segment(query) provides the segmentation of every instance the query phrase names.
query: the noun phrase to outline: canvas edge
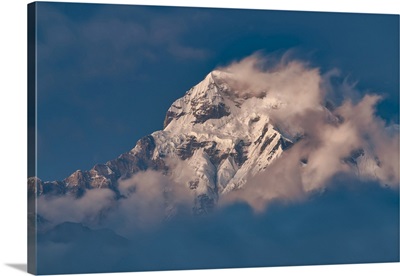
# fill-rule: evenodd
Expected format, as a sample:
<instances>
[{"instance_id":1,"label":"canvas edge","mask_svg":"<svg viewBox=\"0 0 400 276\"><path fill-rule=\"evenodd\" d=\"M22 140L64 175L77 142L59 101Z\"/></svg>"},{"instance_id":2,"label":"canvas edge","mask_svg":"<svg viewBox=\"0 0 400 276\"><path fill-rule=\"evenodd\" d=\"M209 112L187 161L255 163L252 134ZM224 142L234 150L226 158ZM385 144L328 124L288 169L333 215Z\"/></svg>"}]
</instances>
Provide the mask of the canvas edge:
<instances>
[{"instance_id":1,"label":"canvas edge","mask_svg":"<svg viewBox=\"0 0 400 276\"><path fill-rule=\"evenodd\" d=\"M27 178L36 176L36 142L37 135L36 114L36 29L36 10L37 4L35 2L27 4L27 87L27 107L28 111L27 116L27 140L28 144L27 161ZM36 193L30 194L27 186L27 207L28 205L27 215L27 272L33 274L37 274L37 250L36 231L37 227L36 204ZM34 186L37 187L36 178L34 178Z\"/></svg>"}]
</instances>

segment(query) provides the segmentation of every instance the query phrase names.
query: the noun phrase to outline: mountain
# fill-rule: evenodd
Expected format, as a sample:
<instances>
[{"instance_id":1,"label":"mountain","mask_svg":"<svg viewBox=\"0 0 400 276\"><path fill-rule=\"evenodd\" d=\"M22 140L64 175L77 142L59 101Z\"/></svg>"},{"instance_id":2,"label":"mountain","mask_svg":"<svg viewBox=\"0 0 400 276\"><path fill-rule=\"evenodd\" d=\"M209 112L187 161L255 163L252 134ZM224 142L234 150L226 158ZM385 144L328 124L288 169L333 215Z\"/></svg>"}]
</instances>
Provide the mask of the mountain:
<instances>
[{"instance_id":1,"label":"mountain","mask_svg":"<svg viewBox=\"0 0 400 276\"><path fill-rule=\"evenodd\" d=\"M125 246L128 242L128 240L116 234L108 229L97 229L93 230L81 224L69 222L65 222L58 225L46 232L42 233L38 233L38 242L47 243L45 242L62 243L66 244L71 242L84 243L94 243L100 240L105 241L109 241L110 245Z\"/></svg>"},{"instance_id":2,"label":"mountain","mask_svg":"<svg viewBox=\"0 0 400 276\"><path fill-rule=\"evenodd\" d=\"M83 196L87 190L100 188L113 190L117 199L124 196L119 189L119 181L129 178L142 171L153 170L162 173L178 185L182 185L188 189L193 196L193 210L196 215L211 212L220 197L230 192L245 187L247 179L264 170L286 150L303 137L304 133L285 130L270 118L270 111L277 109L286 103L275 97L270 97L263 91L254 95L240 92L235 84L235 76L231 73L215 70L206 76L204 80L186 92L184 96L174 102L168 110L164 122L164 128L140 139L134 148L105 164L98 164L88 171L78 170L63 180L45 182L35 178L28 179L29 195L52 195L59 196L69 194L79 197ZM356 152L345 161L352 166L357 166L357 159L364 156L363 152ZM340 118L331 113L332 106L320 106L331 120L339 122ZM300 160L302 165L306 165L307 160Z\"/></svg>"},{"instance_id":3,"label":"mountain","mask_svg":"<svg viewBox=\"0 0 400 276\"><path fill-rule=\"evenodd\" d=\"M115 271L120 263L120 259L128 255L132 249L132 245L130 241L108 229L92 229L79 223L64 222L44 232L38 232L36 236L37 244L36 252L37 256L38 270L37 274L42 275L69 273L71 274L104 272Z\"/></svg>"}]
</instances>

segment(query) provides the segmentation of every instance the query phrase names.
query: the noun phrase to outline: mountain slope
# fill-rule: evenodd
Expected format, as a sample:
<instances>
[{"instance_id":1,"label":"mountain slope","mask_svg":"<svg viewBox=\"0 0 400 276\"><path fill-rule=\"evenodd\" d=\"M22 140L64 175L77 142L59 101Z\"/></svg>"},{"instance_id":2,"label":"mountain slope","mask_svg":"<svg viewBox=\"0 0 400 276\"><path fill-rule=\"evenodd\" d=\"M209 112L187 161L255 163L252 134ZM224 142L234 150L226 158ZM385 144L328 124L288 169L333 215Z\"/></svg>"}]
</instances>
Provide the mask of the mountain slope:
<instances>
[{"instance_id":1,"label":"mountain slope","mask_svg":"<svg viewBox=\"0 0 400 276\"><path fill-rule=\"evenodd\" d=\"M270 96L265 91L261 91L255 96L237 91L237 86L232 85L236 79L234 74L216 70L208 74L205 79L185 93L183 97L175 101L168 110L164 122L164 128L140 139L133 149L106 163L96 165L89 171L78 170L62 181L44 182L38 179L28 179L30 193L55 195L73 194L76 198L83 196L88 189L104 188L113 190L117 199L123 196L119 188L119 181L129 178L142 171L152 170L160 172L175 183L189 190L193 197L193 209L196 214L207 213L214 207L220 197L230 192L244 187L248 178L254 176L265 169L305 134L300 131L286 131L270 118L270 112L287 104L278 98ZM332 123L337 123L340 119L332 114L330 110L322 106L318 106ZM306 160L298 163L306 166Z\"/></svg>"}]
</instances>

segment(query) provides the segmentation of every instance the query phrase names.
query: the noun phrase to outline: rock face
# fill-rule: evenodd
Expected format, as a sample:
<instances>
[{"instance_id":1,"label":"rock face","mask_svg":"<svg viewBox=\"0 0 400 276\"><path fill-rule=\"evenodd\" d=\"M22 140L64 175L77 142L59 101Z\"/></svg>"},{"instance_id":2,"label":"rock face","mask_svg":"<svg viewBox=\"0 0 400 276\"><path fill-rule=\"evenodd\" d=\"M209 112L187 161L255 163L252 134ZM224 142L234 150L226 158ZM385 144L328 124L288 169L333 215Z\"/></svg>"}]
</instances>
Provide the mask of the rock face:
<instances>
[{"instance_id":1,"label":"rock face","mask_svg":"<svg viewBox=\"0 0 400 276\"><path fill-rule=\"evenodd\" d=\"M240 98L229 84L233 76L226 72L211 71L204 80L192 88L181 98L175 101L168 110L164 122L164 128L140 139L133 149L104 164L98 164L88 171L78 170L62 181L44 182L36 178L28 179L29 195L47 195L60 196L68 194L81 198L88 189L110 189L115 192L116 199L122 196L119 191L119 180L127 179L142 171L153 170L167 176L178 185L186 187L193 194L193 213L200 214L211 212L219 197L233 190L242 188L246 183L246 179L265 169L286 150L290 149L296 140L284 136L273 123L268 115L271 109L276 109L280 103L266 94L262 96Z\"/></svg>"}]
</instances>

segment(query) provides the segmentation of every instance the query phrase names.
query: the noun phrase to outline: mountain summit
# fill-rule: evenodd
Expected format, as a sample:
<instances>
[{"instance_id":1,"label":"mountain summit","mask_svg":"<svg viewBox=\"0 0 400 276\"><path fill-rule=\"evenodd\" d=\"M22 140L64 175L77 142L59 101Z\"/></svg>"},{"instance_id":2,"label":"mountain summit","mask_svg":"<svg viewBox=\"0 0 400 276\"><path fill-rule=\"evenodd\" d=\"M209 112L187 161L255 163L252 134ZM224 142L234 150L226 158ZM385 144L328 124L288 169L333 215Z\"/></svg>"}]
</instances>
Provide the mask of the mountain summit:
<instances>
[{"instance_id":1,"label":"mountain summit","mask_svg":"<svg viewBox=\"0 0 400 276\"><path fill-rule=\"evenodd\" d=\"M32 178L28 180L31 195L36 192L38 196L45 194L54 195L72 194L77 197L83 196L87 190L101 188L110 189L114 192L117 199L124 196L120 188L120 182L130 178L138 173L150 170L160 172L174 183L186 189L193 197L193 209L196 214L208 213L214 207L220 197L230 192L244 187L248 178L253 177L263 171L305 134L297 131L286 130L271 119L270 114L286 104L281 99L268 94L268 91L258 91L254 94L246 92L247 87L238 85L234 74L218 70L214 70L206 76L204 80L186 92L184 96L174 102L168 110L164 122L164 128L140 139L134 148L105 164L98 164L88 171L78 170L62 181L45 182ZM340 121L340 118L334 116L328 108L318 106L330 121ZM299 160L299 166L306 166L308 160ZM349 160L354 164L361 154Z\"/></svg>"}]
</instances>

